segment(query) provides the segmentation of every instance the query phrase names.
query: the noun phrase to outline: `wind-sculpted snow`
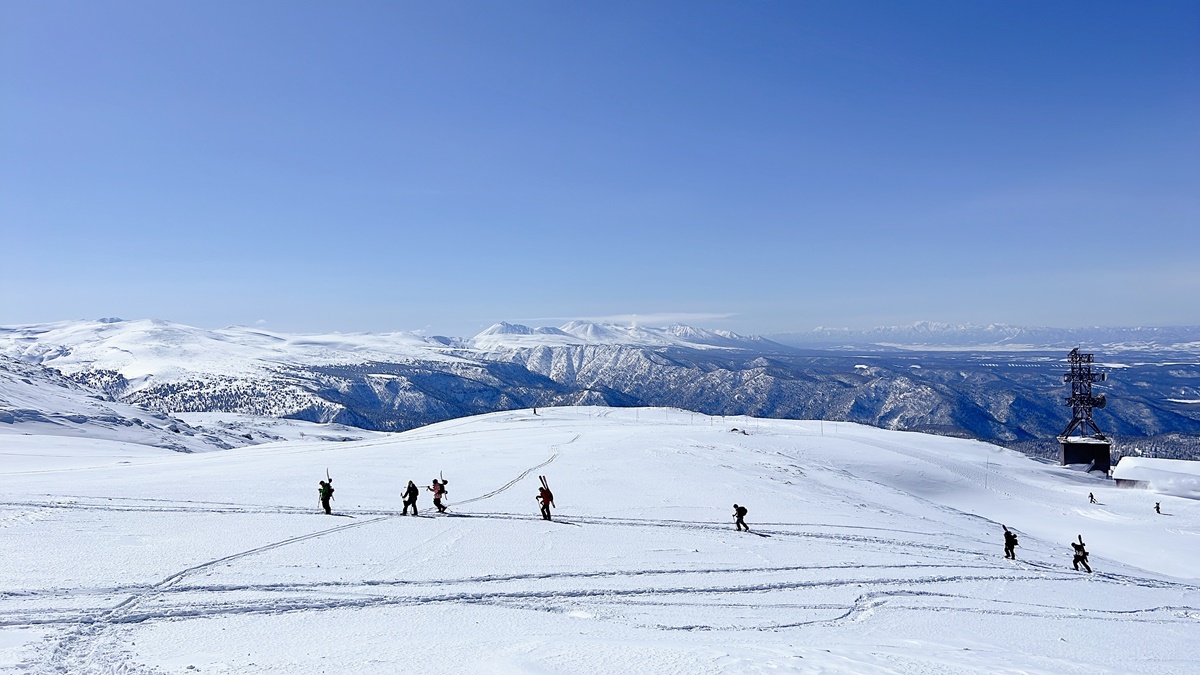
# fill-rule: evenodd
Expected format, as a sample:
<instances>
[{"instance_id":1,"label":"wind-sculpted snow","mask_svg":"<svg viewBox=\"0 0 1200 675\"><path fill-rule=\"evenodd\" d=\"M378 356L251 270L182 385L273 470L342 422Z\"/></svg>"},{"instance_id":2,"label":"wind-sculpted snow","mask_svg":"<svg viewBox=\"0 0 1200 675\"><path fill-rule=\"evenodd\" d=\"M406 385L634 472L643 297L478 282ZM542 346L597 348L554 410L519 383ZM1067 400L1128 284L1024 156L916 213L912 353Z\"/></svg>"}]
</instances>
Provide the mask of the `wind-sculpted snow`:
<instances>
[{"instance_id":1,"label":"wind-sculpted snow","mask_svg":"<svg viewBox=\"0 0 1200 675\"><path fill-rule=\"evenodd\" d=\"M0 465L7 488L0 504L0 671L19 673L394 673L405 664L435 664L438 673L744 673L748 672L911 673L1191 673L1198 666L1191 646L1200 638L1200 593L1193 562L1200 553L1200 508L1196 501L1127 490L984 443L835 423L709 417L675 409L588 407L497 413L349 443L285 443L188 455L76 439L18 436L7 446L16 462ZM419 498L420 517L398 515L401 486L442 474L449 480L449 514L428 514L428 492ZM552 522L540 520L533 498L539 475L546 475L558 502ZM1071 570L1069 541L1082 534L1092 553L1093 574ZM329 471L336 487L333 517L317 512L314 487ZM1001 557L1001 522L1020 534L1016 561ZM751 533L734 532L730 511L732 502L748 505Z\"/></svg>"}]
</instances>

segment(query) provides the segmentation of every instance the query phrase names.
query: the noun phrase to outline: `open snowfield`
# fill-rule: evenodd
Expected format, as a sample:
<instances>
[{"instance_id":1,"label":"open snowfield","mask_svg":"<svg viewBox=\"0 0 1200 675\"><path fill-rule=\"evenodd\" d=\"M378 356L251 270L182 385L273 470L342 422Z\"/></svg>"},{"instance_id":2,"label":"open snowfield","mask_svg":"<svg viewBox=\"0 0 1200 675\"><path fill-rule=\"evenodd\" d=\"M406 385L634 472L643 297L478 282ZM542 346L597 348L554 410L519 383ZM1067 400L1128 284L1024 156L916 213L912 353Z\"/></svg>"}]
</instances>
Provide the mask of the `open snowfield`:
<instances>
[{"instance_id":1,"label":"open snowfield","mask_svg":"<svg viewBox=\"0 0 1200 675\"><path fill-rule=\"evenodd\" d=\"M982 443L826 422L725 419L663 409L562 408L490 414L357 442L283 442L193 455L104 439L0 435L0 671L43 673L745 673L765 672L939 673L1187 673L1200 671L1200 503L1129 489ZM409 478L425 486L441 471L449 481L450 515L432 515L428 491L421 496L421 518L401 516L399 494ZM534 498L540 473L547 476L558 503L554 523L539 519ZM317 512L316 487L328 468L335 481L334 517ZM1069 542L1082 533L1095 574L1072 571ZM1019 533L1018 561L1002 558L1001 522ZM732 503L747 505L752 534L733 531Z\"/></svg>"}]
</instances>

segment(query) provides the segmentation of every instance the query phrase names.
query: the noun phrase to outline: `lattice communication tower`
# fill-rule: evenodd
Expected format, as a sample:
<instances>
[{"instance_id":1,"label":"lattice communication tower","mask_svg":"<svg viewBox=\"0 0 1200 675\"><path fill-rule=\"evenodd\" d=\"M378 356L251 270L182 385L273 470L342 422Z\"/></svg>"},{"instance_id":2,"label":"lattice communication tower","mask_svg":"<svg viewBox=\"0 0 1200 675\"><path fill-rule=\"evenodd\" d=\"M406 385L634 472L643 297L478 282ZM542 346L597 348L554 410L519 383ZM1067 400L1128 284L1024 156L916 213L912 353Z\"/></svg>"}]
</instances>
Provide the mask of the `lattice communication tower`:
<instances>
[{"instance_id":1,"label":"lattice communication tower","mask_svg":"<svg viewBox=\"0 0 1200 675\"><path fill-rule=\"evenodd\" d=\"M1092 383L1106 381L1105 373L1092 373L1093 354L1083 354L1076 348L1069 353L1070 372L1064 374L1064 381L1071 384L1071 396L1065 400L1067 405L1072 407L1073 418L1060 436L1065 438L1078 429L1080 436L1091 436L1098 439L1106 439L1093 420L1093 409L1103 409L1107 403L1105 395L1093 396Z\"/></svg>"}]
</instances>

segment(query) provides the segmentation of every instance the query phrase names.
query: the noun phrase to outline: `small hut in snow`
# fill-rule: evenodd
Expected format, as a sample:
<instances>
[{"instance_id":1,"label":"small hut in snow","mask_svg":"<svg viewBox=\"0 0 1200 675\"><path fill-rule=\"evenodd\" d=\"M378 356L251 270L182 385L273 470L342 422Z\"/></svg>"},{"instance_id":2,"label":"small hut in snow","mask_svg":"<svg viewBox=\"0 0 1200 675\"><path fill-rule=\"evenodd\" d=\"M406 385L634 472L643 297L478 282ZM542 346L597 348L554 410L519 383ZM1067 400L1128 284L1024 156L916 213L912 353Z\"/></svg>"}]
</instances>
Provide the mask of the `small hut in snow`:
<instances>
[{"instance_id":1,"label":"small hut in snow","mask_svg":"<svg viewBox=\"0 0 1200 675\"><path fill-rule=\"evenodd\" d=\"M1117 487L1148 488L1161 492L1185 496L1200 496L1200 461L1151 458L1126 456L1120 459L1112 473Z\"/></svg>"}]
</instances>

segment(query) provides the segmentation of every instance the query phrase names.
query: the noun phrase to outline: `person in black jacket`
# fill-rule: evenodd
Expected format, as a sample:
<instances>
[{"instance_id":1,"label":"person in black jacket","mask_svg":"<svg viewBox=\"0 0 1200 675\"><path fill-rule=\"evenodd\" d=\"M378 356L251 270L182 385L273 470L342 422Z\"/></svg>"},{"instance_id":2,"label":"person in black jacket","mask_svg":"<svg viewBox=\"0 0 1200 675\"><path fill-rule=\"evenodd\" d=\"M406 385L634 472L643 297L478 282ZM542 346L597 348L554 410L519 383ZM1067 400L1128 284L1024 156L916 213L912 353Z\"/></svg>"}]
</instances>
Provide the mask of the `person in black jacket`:
<instances>
[{"instance_id":1,"label":"person in black jacket","mask_svg":"<svg viewBox=\"0 0 1200 675\"><path fill-rule=\"evenodd\" d=\"M319 481L319 499L322 507L327 515L331 514L331 510L330 501L333 497L334 489L332 486L332 480L330 479L327 481Z\"/></svg>"},{"instance_id":2,"label":"person in black jacket","mask_svg":"<svg viewBox=\"0 0 1200 675\"><path fill-rule=\"evenodd\" d=\"M1016 534L1008 530L1007 527L1002 525L1004 529L1004 539L1005 543L1004 547L1005 557L1015 560L1015 547L1018 546L1018 539Z\"/></svg>"},{"instance_id":3,"label":"person in black jacket","mask_svg":"<svg viewBox=\"0 0 1200 675\"><path fill-rule=\"evenodd\" d=\"M1071 545L1074 551L1073 564L1074 568L1077 572L1081 563L1089 574L1093 572L1088 563L1088 554L1080 534L1079 539L1079 543L1071 542Z\"/></svg>"},{"instance_id":4,"label":"person in black jacket","mask_svg":"<svg viewBox=\"0 0 1200 675\"><path fill-rule=\"evenodd\" d=\"M734 508L734 514L736 527L738 531L742 531L743 529L748 532L751 529L745 524L744 518L748 511L748 509L735 503L733 506Z\"/></svg>"},{"instance_id":5,"label":"person in black jacket","mask_svg":"<svg viewBox=\"0 0 1200 675\"><path fill-rule=\"evenodd\" d=\"M412 509L412 515L417 516L417 501L419 494L419 490L413 481L410 480L403 495L403 503L404 507L402 515L407 515L410 505Z\"/></svg>"}]
</instances>

